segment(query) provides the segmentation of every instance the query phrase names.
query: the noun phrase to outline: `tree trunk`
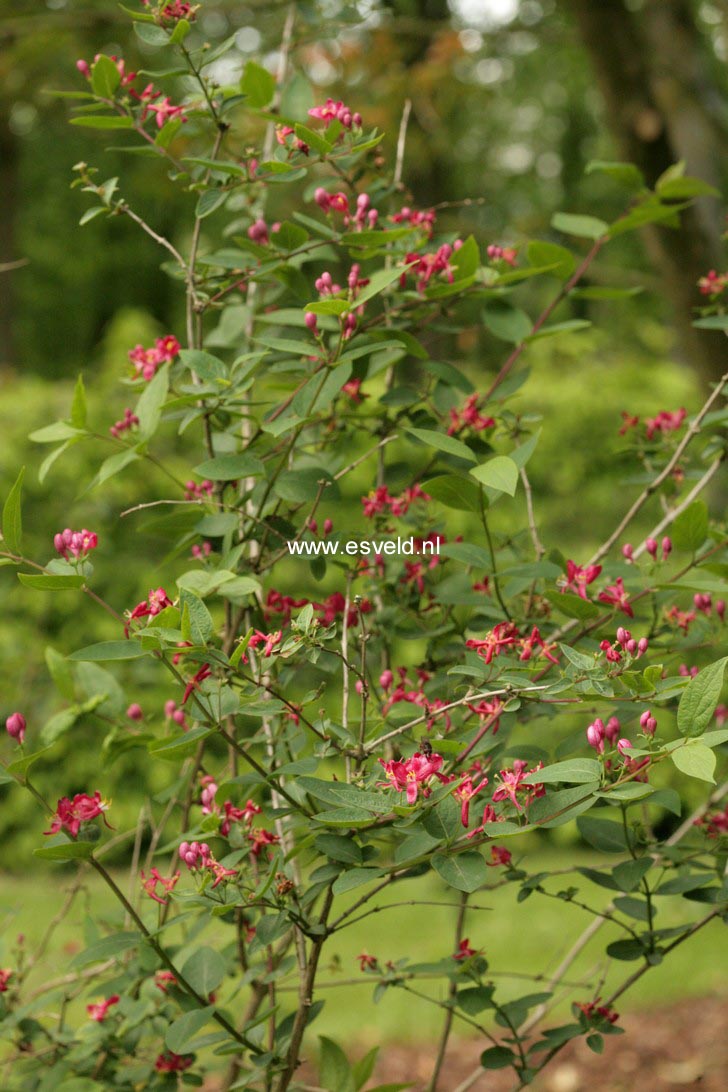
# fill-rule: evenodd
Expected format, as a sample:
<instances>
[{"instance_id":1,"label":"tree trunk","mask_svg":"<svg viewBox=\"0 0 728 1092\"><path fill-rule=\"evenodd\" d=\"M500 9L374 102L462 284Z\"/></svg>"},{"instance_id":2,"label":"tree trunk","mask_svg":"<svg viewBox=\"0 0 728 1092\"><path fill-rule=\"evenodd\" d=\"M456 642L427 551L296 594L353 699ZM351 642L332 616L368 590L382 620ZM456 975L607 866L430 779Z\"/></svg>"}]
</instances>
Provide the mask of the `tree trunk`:
<instances>
[{"instance_id":1,"label":"tree trunk","mask_svg":"<svg viewBox=\"0 0 728 1092\"><path fill-rule=\"evenodd\" d=\"M720 187L728 170L728 137L712 107L720 98L718 91L709 85L706 51L686 0L648 0L639 19L627 10L623 0L569 0L579 32L590 57L605 103L608 122L624 157L639 166L651 186L672 163L684 158L688 172ZM692 325L692 309L702 301L695 286L698 278L721 263L719 202L707 197L681 215L679 229L651 226L643 230L648 251L664 282L665 291L684 358L697 369L706 384L724 374L726 358L724 338L713 332L696 330Z\"/></svg>"}]
</instances>

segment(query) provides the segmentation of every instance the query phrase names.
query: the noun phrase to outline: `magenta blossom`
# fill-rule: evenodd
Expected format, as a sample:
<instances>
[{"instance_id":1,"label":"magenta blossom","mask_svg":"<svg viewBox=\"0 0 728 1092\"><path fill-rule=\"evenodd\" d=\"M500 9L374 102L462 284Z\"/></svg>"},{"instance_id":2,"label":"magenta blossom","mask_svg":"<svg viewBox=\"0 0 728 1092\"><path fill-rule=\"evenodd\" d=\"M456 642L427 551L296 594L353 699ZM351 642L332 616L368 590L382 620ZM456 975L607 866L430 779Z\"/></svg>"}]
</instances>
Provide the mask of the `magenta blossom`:
<instances>
[{"instance_id":1,"label":"magenta blossom","mask_svg":"<svg viewBox=\"0 0 728 1092\"><path fill-rule=\"evenodd\" d=\"M433 753L429 757L417 752L405 761L399 760L392 760L388 762L378 759L386 774L387 781L379 784L394 787L398 792L406 791L408 804L413 805L417 799L419 785L438 775L443 763L443 756Z\"/></svg>"},{"instance_id":2,"label":"magenta blossom","mask_svg":"<svg viewBox=\"0 0 728 1092\"><path fill-rule=\"evenodd\" d=\"M65 828L72 838L76 838L79 832L81 824L100 816L108 809L109 803L101 798L101 792L97 791L91 796L85 793L76 794L72 800L66 797L59 799L56 811L52 819L51 828L43 833L49 835L56 834ZM103 819L107 826L110 825Z\"/></svg>"},{"instance_id":3,"label":"magenta blossom","mask_svg":"<svg viewBox=\"0 0 728 1092\"><path fill-rule=\"evenodd\" d=\"M18 712L13 712L6 720L5 724L8 735L22 745L24 741L26 728L26 720L22 713Z\"/></svg>"},{"instance_id":4,"label":"magenta blossom","mask_svg":"<svg viewBox=\"0 0 728 1092\"><path fill-rule=\"evenodd\" d=\"M98 1003L86 1005L86 1010L91 1020L99 1022L104 1022L109 1008L119 1003L120 999L119 995L115 994L104 1000Z\"/></svg>"}]
</instances>

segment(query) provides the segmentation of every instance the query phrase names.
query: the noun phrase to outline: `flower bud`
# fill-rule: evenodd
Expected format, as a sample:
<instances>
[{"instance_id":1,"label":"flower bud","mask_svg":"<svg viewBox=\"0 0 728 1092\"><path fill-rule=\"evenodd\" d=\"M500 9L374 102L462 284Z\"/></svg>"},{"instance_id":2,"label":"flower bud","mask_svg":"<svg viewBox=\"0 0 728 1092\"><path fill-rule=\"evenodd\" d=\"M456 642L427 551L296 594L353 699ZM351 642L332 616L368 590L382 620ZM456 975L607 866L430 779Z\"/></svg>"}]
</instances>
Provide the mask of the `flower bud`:
<instances>
[{"instance_id":1,"label":"flower bud","mask_svg":"<svg viewBox=\"0 0 728 1092\"><path fill-rule=\"evenodd\" d=\"M590 746L600 753L604 752L604 726L602 721L598 718L597 720L588 726L586 733L588 742Z\"/></svg>"},{"instance_id":2,"label":"flower bud","mask_svg":"<svg viewBox=\"0 0 728 1092\"><path fill-rule=\"evenodd\" d=\"M316 334L318 333L317 322L317 317L315 313L311 312L305 312L305 325L312 333Z\"/></svg>"},{"instance_id":3,"label":"flower bud","mask_svg":"<svg viewBox=\"0 0 728 1092\"><path fill-rule=\"evenodd\" d=\"M143 719L143 712L141 706L136 703L132 703L128 708L126 712L127 717L132 720L138 721Z\"/></svg>"},{"instance_id":4,"label":"flower bud","mask_svg":"<svg viewBox=\"0 0 728 1092\"><path fill-rule=\"evenodd\" d=\"M393 680L393 674L391 670L387 669L380 674L379 683L382 689L386 691L391 687Z\"/></svg>"},{"instance_id":5,"label":"flower bud","mask_svg":"<svg viewBox=\"0 0 728 1092\"><path fill-rule=\"evenodd\" d=\"M625 543L622 547L622 552L623 556L627 561L631 562L633 559L633 546L629 543Z\"/></svg>"},{"instance_id":6,"label":"flower bud","mask_svg":"<svg viewBox=\"0 0 728 1092\"><path fill-rule=\"evenodd\" d=\"M613 744L619 736L621 729L620 720L615 716L613 716L608 719L604 730L606 738Z\"/></svg>"},{"instance_id":7,"label":"flower bud","mask_svg":"<svg viewBox=\"0 0 728 1092\"><path fill-rule=\"evenodd\" d=\"M82 59L76 60L76 68L85 78L90 79L91 75L90 67L86 61Z\"/></svg>"},{"instance_id":8,"label":"flower bud","mask_svg":"<svg viewBox=\"0 0 728 1092\"><path fill-rule=\"evenodd\" d=\"M6 720L5 724L8 735L20 744L24 742L26 723L25 717L19 712L13 712Z\"/></svg>"},{"instance_id":9,"label":"flower bud","mask_svg":"<svg viewBox=\"0 0 728 1092\"><path fill-rule=\"evenodd\" d=\"M626 738L620 738L617 742L617 749L620 755L624 756L632 747L631 741Z\"/></svg>"},{"instance_id":10,"label":"flower bud","mask_svg":"<svg viewBox=\"0 0 728 1092\"><path fill-rule=\"evenodd\" d=\"M645 547L648 553L654 558L656 558L658 547L656 540L651 537L647 538L645 543Z\"/></svg>"},{"instance_id":11,"label":"flower bud","mask_svg":"<svg viewBox=\"0 0 728 1092\"><path fill-rule=\"evenodd\" d=\"M725 621L724 620L726 609L726 604L724 600L721 599L715 602L715 611L721 622Z\"/></svg>"},{"instance_id":12,"label":"flower bud","mask_svg":"<svg viewBox=\"0 0 728 1092\"><path fill-rule=\"evenodd\" d=\"M164 713L166 718L171 718L175 712L177 708L176 702L172 699L169 699L164 706Z\"/></svg>"},{"instance_id":13,"label":"flower bud","mask_svg":"<svg viewBox=\"0 0 728 1092\"><path fill-rule=\"evenodd\" d=\"M664 536L661 543L662 549L662 556L663 562L668 556L672 550L672 541L668 536Z\"/></svg>"},{"instance_id":14,"label":"flower bud","mask_svg":"<svg viewBox=\"0 0 728 1092\"><path fill-rule=\"evenodd\" d=\"M626 643L626 650L630 655L634 655L637 649L637 642L631 637Z\"/></svg>"},{"instance_id":15,"label":"flower bud","mask_svg":"<svg viewBox=\"0 0 728 1092\"><path fill-rule=\"evenodd\" d=\"M333 521L329 518L325 518L323 525L323 531L324 535L330 534L333 530Z\"/></svg>"},{"instance_id":16,"label":"flower bud","mask_svg":"<svg viewBox=\"0 0 728 1092\"><path fill-rule=\"evenodd\" d=\"M640 656L644 654L647 650L649 646L649 640L645 637L643 637L638 640L637 647L638 655Z\"/></svg>"}]
</instances>

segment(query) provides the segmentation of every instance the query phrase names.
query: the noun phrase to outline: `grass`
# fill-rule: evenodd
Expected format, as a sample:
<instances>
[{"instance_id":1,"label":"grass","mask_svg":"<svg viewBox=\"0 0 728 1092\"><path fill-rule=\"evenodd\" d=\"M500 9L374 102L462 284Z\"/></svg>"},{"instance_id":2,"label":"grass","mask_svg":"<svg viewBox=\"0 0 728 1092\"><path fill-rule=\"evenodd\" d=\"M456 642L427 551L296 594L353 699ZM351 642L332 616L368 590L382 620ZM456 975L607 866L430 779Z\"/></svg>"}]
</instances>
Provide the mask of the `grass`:
<instances>
[{"instance_id":1,"label":"grass","mask_svg":"<svg viewBox=\"0 0 728 1092\"><path fill-rule=\"evenodd\" d=\"M338 932L329 942L321 970L321 997L328 1001L314 1029L347 1044L367 1045L404 1039L425 1041L437 1034L443 1013L436 1005L418 1000L402 989L389 989L378 1005L371 1005L372 979L360 972L356 956L363 950L377 956L381 964L406 957L412 962L435 960L453 952L454 907L459 896L432 875L422 879L403 882L367 905L380 908L364 920ZM498 984L499 998L506 1000L545 988L542 983L517 978L541 973L546 981L591 916L575 905L536 893L519 905L512 886L474 894L464 930L473 947L482 949ZM716 920L646 974L618 1004L623 1012L726 989L724 973L715 957L721 923ZM0 896L3 947L1 966L12 966L12 948L20 931L32 953L63 904L64 894L72 882L68 873L41 873L34 876L3 876ZM29 990L63 973L73 957L93 940L92 919L101 920L109 931L123 926L112 896L94 873L87 875L83 891L59 923L45 955L34 968L28 982ZM566 1013L569 1000L591 998L596 982L605 997L639 965L605 960L604 945L619 934L615 926L607 924L585 949L569 970L568 981L575 984L556 1012L557 1022ZM596 867L617 861L592 852L536 847L525 862L530 869L570 869L576 864ZM548 880L547 889L553 892L572 886L578 889L578 897L596 909L606 906L610 894L574 872ZM675 897L659 899L658 925L664 927L699 918L707 908ZM197 943L229 943L230 935L220 923L213 920ZM442 980L417 982L415 987L441 1000L444 996ZM76 1006L102 995L104 978L92 983ZM297 981L294 972L284 986L292 1002ZM167 943L182 941L180 931L166 933ZM416 898L438 905L409 905ZM468 1034L467 1025L455 1023L460 1034ZM153 908L148 902L143 910L151 916ZM123 889L127 878L118 877ZM359 891L347 897L352 903Z\"/></svg>"}]
</instances>

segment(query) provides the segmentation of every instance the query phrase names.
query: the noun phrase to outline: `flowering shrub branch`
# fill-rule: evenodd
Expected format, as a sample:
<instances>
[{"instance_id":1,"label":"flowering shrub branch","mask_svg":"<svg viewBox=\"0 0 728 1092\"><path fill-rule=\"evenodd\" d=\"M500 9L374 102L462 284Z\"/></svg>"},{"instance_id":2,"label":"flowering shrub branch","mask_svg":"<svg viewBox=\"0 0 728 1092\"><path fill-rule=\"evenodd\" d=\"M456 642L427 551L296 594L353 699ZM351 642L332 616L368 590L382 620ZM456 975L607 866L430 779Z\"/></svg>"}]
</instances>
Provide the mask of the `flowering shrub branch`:
<instances>
[{"instance_id":1,"label":"flowering shrub branch","mask_svg":"<svg viewBox=\"0 0 728 1092\"><path fill-rule=\"evenodd\" d=\"M425 906L434 881L456 891L454 929L438 961L422 964L361 952L359 973L371 979L375 1001L398 989L444 1012L428 1088L440 1089L451 1029L459 1021L483 1038L481 1064L462 1092L486 1069L510 1067L521 1088L577 1036L596 1050L621 1028L613 1004L647 971L726 912L724 788L714 793L670 837L657 837L655 820L682 816L682 784L712 785L728 739L721 693L726 658L710 662L725 622L725 534L701 497L725 460L725 376L696 415L668 408L643 424L630 406L620 430L648 482L591 559L573 559L548 544L537 519L538 497L527 471L540 437L514 401L533 340L583 329L584 319L554 321L611 240L650 222L668 221L710 188L675 167L650 190L628 164L592 164L629 190L623 214L613 222L559 212L552 223L577 249L548 242L488 246L440 232L436 210L399 205L408 109L399 134L393 180L384 172L380 133L368 131L366 111L329 98L301 118L282 116L282 90L295 50L295 9L287 16L278 78L251 61L236 88L218 84L214 64L232 44L211 51L195 31L196 5L147 5L133 17L139 39L187 72L190 92L143 80L115 56L80 61L75 124L124 134L195 201L185 245L162 235L88 164L77 165L77 185L97 202L81 219L126 215L172 257L165 269L185 294L185 329L130 348L125 381L137 399L112 423L90 421L81 379L68 418L32 434L37 442L57 445L40 473L77 442L114 444L91 485L99 487L140 459L166 478L172 497L134 504L123 517L159 505L171 548L160 587L140 590L132 603L106 602L94 586L93 561L107 549L112 529L59 531L40 562L22 552L22 472L3 506L1 558L40 593L82 592L111 619L110 639L69 653L69 679L83 664L114 664L131 693L111 718L99 715L107 694L87 694L40 727L28 710L9 713L4 779L31 793L39 806L37 857L95 871L120 903L129 929L85 954L94 967L48 983L42 998L91 987L82 1028L60 1030L41 1016L28 1031L23 961L0 971L0 1020L16 1049L11 1065L25 1088L46 1087L47 1070L122 1088L200 1084L206 1066L229 1064L225 1087L286 1091L297 1084L326 988L362 980L320 975L333 936L397 905L372 901L404 879L421 881ZM554 897L581 909L592 921L572 943L551 979L494 966L473 894L510 888L518 901ZM97 783L47 802L28 774L85 715L106 728ZM136 829L107 837L116 807L102 796L108 766L128 748L175 774L164 801L149 799ZM341 506L352 499L373 542L404 530L418 547L415 556L322 554L309 559L312 577L336 587L320 596L292 566L290 542L339 541ZM455 364L435 358L433 331L471 326L476 309L486 329L514 346L482 393ZM606 862L600 867L531 871L523 852L533 832L571 823ZM566 980L575 959L606 921L617 930L606 955L637 966L605 999L594 979ZM367 1086L377 1053L354 1065L339 1045L321 1037L319 1086L335 1092ZM711 271L695 290L702 326L728 330L721 279ZM558 281L551 300L533 321L512 300L533 277ZM109 847L128 837L134 843L128 896L102 861ZM635 546L623 538L655 496L664 504L651 535ZM658 911L668 895L688 900L679 924L662 928ZM573 873L611 894L602 908L563 877ZM275 193L291 186L292 219L272 220ZM571 1022L549 1026L565 996L576 990ZM581 719L578 733L558 736L563 711ZM525 978L541 990L516 996L502 986ZM206 946L196 939L207 922L224 931ZM188 463L162 442L176 431ZM417 988L434 977L445 1001ZM421 651L414 666L404 646L414 636ZM523 533L504 535L498 509ZM697 921L689 908L701 901L710 907Z\"/></svg>"}]
</instances>

